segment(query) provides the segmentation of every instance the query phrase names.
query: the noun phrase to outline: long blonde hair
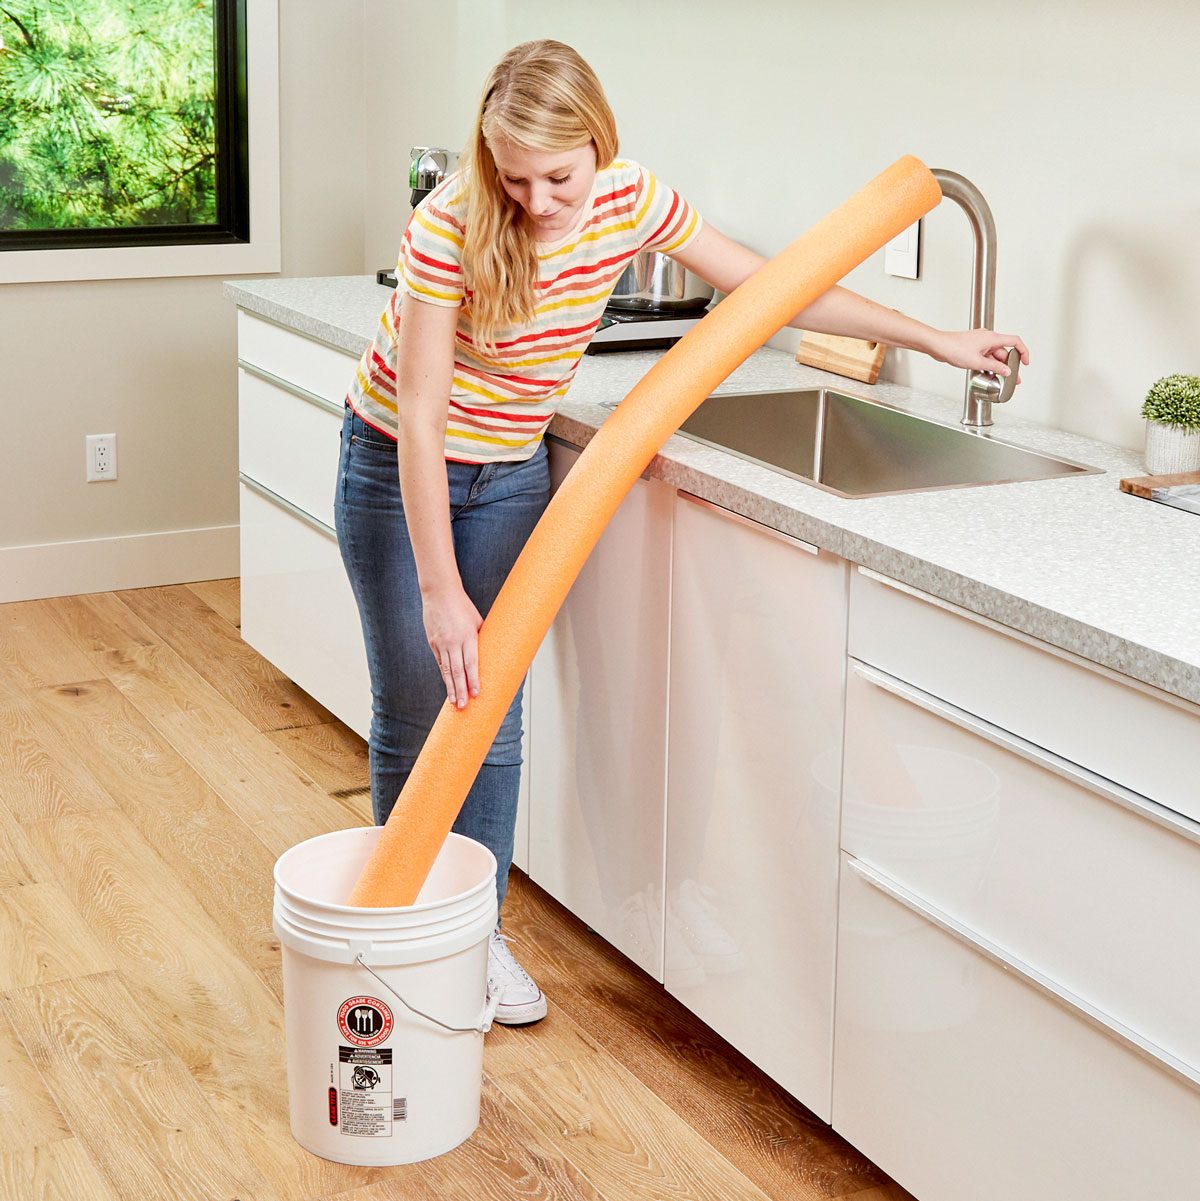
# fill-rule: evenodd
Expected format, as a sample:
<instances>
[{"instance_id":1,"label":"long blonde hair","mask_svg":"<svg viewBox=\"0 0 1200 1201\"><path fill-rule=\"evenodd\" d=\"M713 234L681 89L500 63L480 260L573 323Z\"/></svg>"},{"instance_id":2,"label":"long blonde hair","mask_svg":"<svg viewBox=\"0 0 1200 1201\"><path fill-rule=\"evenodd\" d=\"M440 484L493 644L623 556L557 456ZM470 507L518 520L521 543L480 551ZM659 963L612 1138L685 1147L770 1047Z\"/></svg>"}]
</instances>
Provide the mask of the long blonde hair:
<instances>
[{"instance_id":1,"label":"long blonde hair","mask_svg":"<svg viewBox=\"0 0 1200 1201\"><path fill-rule=\"evenodd\" d=\"M495 332L502 327L534 319L536 303L537 251L533 234L522 218L522 207L505 193L488 142L500 139L531 152L558 153L594 143L598 170L608 166L617 155L618 143L614 116L594 71L573 48L555 40L535 40L515 46L495 65L486 82L472 133L462 158L467 192L467 216L463 255L465 283L470 292L469 310L477 345L495 351Z\"/></svg>"}]
</instances>

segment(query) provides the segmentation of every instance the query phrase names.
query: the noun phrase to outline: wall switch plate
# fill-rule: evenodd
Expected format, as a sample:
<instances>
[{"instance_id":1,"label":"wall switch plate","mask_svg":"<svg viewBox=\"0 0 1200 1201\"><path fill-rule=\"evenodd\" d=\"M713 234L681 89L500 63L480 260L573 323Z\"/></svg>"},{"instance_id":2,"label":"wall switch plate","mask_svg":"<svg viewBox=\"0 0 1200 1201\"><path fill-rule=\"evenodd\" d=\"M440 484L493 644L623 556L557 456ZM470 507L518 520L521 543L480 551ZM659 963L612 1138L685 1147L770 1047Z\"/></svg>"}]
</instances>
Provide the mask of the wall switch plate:
<instances>
[{"instance_id":1,"label":"wall switch plate","mask_svg":"<svg viewBox=\"0 0 1200 1201\"><path fill-rule=\"evenodd\" d=\"M885 273L899 277L913 279L919 278L919 255L921 224L920 219L886 244L884 265Z\"/></svg>"},{"instance_id":2,"label":"wall switch plate","mask_svg":"<svg viewBox=\"0 0 1200 1201\"><path fill-rule=\"evenodd\" d=\"M86 478L88 482L97 482L117 479L116 433L108 434L95 434L86 436Z\"/></svg>"}]
</instances>

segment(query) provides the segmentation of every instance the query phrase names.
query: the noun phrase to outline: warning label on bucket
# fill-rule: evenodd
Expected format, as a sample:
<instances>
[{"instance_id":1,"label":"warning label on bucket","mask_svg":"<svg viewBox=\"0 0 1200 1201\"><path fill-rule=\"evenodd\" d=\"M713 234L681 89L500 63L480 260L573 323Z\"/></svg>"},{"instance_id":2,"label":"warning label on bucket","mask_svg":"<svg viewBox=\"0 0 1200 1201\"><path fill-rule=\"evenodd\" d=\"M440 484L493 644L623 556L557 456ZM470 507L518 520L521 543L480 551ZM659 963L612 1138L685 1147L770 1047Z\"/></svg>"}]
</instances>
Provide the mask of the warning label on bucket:
<instances>
[{"instance_id":1,"label":"warning label on bucket","mask_svg":"<svg viewBox=\"0 0 1200 1201\"><path fill-rule=\"evenodd\" d=\"M393 1079L392 1050L339 1046L339 1102L337 1109L340 1133L360 1137L386 1137L391 1134L393 1121L406 1119L406 1107L403 1102L398 1106L393 1106Z\"/></svg>"}]
</instances>

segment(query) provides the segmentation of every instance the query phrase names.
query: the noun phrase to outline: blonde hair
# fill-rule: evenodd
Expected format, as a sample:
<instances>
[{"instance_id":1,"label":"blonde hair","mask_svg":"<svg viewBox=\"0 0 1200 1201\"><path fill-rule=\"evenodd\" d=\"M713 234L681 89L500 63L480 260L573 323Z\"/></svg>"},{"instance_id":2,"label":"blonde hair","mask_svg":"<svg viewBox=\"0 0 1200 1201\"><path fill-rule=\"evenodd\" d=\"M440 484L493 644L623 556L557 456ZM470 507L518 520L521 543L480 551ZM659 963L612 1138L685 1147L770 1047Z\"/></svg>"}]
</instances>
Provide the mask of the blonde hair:
<instances>
[{"instance_id":1,"label":"blonde hair","mask_svg":"<svg viewBox=\"0 0 1200 1201\"><path fill-rule=\"evenodd\" d=\"M489 143L498 139L529 151L553 153L576 149L591 142L595 146L597 170L607 167L617 155L618 143L614 116L594 71L573 48L553 39L525 42L511 49L489 73L463 161L468 210L463 255L465 284L470 291L469 311L477 344L494 352L497 329L533 319L536 305L537 251L532 231L522 219L522 207L505 193Z\"/></svg>"}]
</instances>

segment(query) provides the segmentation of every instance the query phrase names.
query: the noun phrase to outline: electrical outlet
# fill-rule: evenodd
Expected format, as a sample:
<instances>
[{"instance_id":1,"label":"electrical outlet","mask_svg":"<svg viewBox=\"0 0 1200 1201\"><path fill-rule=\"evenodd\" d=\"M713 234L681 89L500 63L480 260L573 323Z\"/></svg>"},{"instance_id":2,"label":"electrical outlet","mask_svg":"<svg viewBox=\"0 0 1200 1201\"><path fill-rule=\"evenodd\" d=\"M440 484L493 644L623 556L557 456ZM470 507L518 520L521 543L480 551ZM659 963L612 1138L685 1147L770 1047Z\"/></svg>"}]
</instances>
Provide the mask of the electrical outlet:
<instances>
[{"instance_id":1,"label":"electrical outlet","mask_svg":"<svg viewBox=\"0 0 1200 1201\"><path fill-rule=\"evenodd\" d=\"M108 481L117 479L117 437L115 433L95 434L86 436L86 478L88 482Z\"/></svg>"},{"instance_id":2,"label":"electrical outlet","mask_svg":"<svg viewBox=\"0 0 1200 1201\"><path fill-rule=\"evenodd\" d=\"M918 221L891 240L885 247L884 273L904 278L915 279L919 278L921 221Z\"/></svg>"}]
</instances>

